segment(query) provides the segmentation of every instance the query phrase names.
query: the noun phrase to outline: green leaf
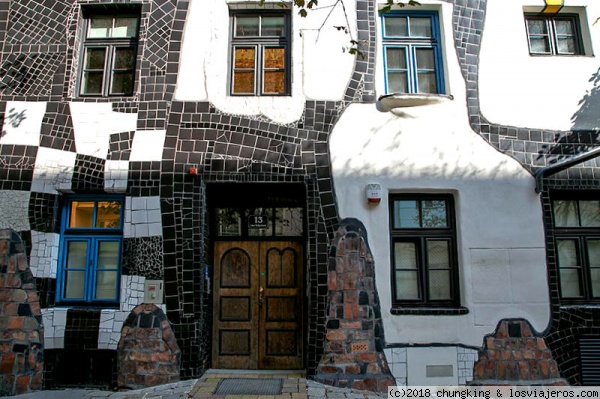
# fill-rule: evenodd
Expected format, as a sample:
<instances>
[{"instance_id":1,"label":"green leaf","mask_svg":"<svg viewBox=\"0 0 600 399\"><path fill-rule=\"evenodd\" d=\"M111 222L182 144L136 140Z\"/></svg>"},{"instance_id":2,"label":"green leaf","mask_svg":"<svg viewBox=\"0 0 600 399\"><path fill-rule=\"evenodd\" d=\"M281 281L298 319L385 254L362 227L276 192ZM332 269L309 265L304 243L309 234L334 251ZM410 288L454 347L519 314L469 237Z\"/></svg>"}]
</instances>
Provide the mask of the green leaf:
<instances>
[{"instance_id":1,"label":"green leaf","mask_svg":"<svg viewBox=\"0 0 600 399\"><path fill-rule=\"evenodd\" d=\"M380 15L381 14L385 14L387 13L391 10L391 6L387 5L383 7L379 10Z\"/></svg>"},{"instance_id":2,"label":"green leaf","mask_svg":"<svg viewBox=\"0 0 600 399\"><path fill-rule=\"evenodd\" d=\"M294 0L294 4L299 7L304 7L305 5L305 0Z\"/></svg>"},{"instance_id":3,"label":"green leaf","mask_svg":"<svg viewBox=\"0 0 600 399\"><path fill-rule=\"evenodd\" d=\"M305 9L301 9L299 12L299 15L302 17L306 17L307 15L307 11Z\"/></svg>"},{"instance_id":4,"label":"green leaf","mask_svg":"<svg viewBox=\"0 0 600 399\"><path fill-rule=\"evenodd\" d=\"M259 6L264 6L265 2L265 0L260 0L259 2Z\"/></svg>"}]
</instances>

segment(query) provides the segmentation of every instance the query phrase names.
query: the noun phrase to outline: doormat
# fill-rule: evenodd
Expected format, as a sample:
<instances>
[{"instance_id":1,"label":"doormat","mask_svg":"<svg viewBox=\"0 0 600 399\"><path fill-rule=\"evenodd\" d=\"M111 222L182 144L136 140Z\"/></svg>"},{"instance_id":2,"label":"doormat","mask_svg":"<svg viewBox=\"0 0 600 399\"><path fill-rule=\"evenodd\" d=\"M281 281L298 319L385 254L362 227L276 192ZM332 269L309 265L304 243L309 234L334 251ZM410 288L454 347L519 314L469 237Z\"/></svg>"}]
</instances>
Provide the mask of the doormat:
<instances>
[{"instance_id":1,"label":"doormat","mask_svg":"<svg viewBox=\"0 0 600 399\"><path fill-rule=\"evenodd\" d=\"M241 378L226 378L221 380L213 394L218 395L280 395L282 390L283 380L279 379L242 378Z\"/></svg>"}]
</instances>

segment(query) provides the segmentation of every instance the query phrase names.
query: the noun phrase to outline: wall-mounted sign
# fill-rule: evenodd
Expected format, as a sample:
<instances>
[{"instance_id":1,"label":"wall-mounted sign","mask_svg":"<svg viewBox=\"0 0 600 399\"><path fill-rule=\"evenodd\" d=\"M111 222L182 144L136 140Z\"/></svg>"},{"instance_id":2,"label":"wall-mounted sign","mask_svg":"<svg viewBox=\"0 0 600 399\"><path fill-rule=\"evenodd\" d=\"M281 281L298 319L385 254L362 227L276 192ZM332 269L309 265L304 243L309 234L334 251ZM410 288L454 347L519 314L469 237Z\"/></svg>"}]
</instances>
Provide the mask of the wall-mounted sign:
<instances>
[{"instance_id":1,"label":"wall-mounted sign","mask_svg":"<svg viewBox=\"0 0 600 399\"><path fill-rule=\"evenodd\" d=\"M269 223L268 216L263 214L261 215L252 215L248 216L248 228L251 229L266 229L269 227Z\"/></svg>"}]
</instances>

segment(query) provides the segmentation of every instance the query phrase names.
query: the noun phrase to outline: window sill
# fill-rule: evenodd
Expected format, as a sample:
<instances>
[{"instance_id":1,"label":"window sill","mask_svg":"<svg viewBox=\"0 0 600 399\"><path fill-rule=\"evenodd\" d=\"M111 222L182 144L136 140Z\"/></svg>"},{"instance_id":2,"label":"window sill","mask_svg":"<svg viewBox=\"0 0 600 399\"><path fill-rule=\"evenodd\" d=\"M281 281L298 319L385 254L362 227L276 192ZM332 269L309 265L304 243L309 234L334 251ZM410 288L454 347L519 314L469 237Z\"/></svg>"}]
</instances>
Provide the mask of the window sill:
<instances>
[{"instance_id":1,"label":"window sill","mask_svg":"<svg viewBox=\"0 0 600 399\"><path fill-rule=\"evenodd\" d=\"M389 312L393 315L420 315L427 316L431 315L440 316L455 316L468 314L469 312L468 308L464 307L392 307Z\"/></svg>"},{"instance_id":2,"label":"window sill","mask_svg":"<svg viewBox=\"0 0 600 399\"><path fill-rule=\"evenodd\" d=\"M455 99L452 95L420 93L394 93L396 94L391 94L380 96L378 100L378 108L383 112L388 112L393 111L398 108L404 108L428 105L444 103Z\"/></svg>"}]
</instances>

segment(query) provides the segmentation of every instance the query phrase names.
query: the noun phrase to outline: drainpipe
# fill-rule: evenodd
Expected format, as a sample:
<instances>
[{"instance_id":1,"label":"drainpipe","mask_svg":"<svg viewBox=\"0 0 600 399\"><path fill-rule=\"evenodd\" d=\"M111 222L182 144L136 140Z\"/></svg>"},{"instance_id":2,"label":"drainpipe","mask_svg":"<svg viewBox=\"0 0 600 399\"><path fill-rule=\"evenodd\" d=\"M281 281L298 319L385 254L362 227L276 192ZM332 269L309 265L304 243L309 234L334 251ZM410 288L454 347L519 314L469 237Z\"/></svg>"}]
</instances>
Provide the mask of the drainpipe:
<instances>
[{"instance_id":1,"label":"drainpipe","mask_svg":"<svg viewBox=\"0 0 600 399\"><path fill-rule=\"evenodd\" d=\"M540 169L535 174L536 183L535 192L539 194L543 191L543 180L544 178L569 168L575 165L594 158L600 155L600 145L587 151L570 157Z\"/></svg>"}]
</instances>

